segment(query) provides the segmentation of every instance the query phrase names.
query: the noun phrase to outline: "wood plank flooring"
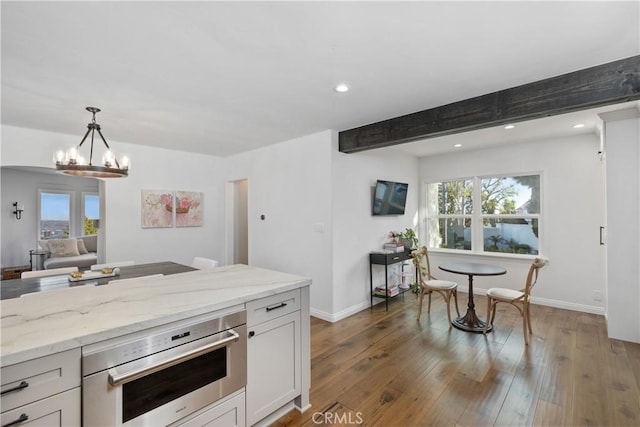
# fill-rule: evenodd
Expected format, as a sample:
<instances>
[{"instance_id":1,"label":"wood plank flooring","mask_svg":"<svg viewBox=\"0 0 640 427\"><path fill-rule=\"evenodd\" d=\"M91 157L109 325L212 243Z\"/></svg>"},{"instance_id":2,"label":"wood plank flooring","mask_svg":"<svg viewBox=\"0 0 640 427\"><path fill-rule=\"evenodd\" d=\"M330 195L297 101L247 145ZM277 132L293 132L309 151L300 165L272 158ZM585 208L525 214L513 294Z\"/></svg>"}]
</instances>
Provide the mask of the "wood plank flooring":
<instances>
[{"instance_id":1,"label":"wood plank flooring","mask_svg":"<svg viewBox=\"0 0 640 427\"><path fill-rule=\"evenodd\" d=\"M278 420L274 426L360 425L382 426L640 426L640 345L607 338L605 320L601 316L535 305L531 309L533 333L529 346L524 345L521 317L516 309L505 304L498 305L493 332L487 335L468 333L449 327L442 298L434 296L430 315L426 313L426 301L421 321L416 321L417 297L408 293L390 302L387 313L383 303L335 323L311 318L311 409L302 414L292 411ZM486 298L474 296L479 317L485 319ZM460 293L460 306L466 310L467 294Z\"/></svg>"}]
</instances>

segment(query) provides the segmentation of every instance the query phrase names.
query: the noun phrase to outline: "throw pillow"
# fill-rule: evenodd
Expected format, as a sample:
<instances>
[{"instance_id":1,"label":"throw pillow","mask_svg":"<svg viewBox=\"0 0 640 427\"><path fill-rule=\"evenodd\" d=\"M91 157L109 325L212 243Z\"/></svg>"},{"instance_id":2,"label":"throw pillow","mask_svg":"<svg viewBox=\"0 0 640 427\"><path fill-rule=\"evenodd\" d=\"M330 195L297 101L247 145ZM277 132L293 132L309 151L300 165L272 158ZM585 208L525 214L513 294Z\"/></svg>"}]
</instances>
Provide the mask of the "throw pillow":
<instances>
[{"instance_id":1,"label":"throw pillow","mask_svg":"<svg viewBox=\"0 0 640 427\"><path fill-rule=\"evenodd\" d=\"M87 250L83 239L77 239L77 246L79 254L87 254L88 252L88 250Z\"/></svg>"},{"instance_id":2,"label":"throw pillow","mask_svg":"<svg viewBox=\"0 0 640 427\"><path fill-rule=\"evenodd\" d=\"M61 257L78 256L79 254L78 248L77 239L52 239L48 241L48 246L51 253L51 257Z\"/></svg>"}]
</instances>

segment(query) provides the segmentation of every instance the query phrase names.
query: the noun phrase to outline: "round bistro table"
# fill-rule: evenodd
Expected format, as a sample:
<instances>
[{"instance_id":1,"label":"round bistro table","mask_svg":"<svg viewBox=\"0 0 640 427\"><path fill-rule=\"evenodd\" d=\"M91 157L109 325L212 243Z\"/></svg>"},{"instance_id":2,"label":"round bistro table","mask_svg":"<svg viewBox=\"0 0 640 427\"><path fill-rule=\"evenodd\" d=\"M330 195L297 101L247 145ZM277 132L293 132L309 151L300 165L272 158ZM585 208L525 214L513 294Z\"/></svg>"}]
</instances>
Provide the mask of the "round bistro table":
<instances>
[{"instance_id":1,"label":"round bistro table","mask_svg":"<svg viewBox=\"0 0 640 427\"><path fill-rule=\"evenodd\" d=\"M468 292L468 308L465 315L452 320L452 325L458 329L470 332L482 333L484 330L485 322L479 319L476 314L473 296L473 276L488 276L503 275L507 272L505 268L488 264L461 262L441 264L438 268L444 271L457 274L463 274L468 276L469 285ZM492 331L492 326L489 325L487 332Z\"/></svg>"}]
</instances>

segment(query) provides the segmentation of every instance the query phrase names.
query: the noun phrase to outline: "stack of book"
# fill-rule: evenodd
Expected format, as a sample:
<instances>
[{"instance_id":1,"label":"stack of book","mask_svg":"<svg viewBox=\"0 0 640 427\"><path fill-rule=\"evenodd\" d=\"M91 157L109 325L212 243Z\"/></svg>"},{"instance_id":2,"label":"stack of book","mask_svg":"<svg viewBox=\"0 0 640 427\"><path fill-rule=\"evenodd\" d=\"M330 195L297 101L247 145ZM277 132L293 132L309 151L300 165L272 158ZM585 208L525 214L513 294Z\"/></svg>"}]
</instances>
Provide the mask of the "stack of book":
<instances>
[{"instance_id":1,"label":"stack of book","mask_svg":"<svg viewBox=\"0 0 640 427\"><path fill-rule=\"evenodd\" d=\"M388 242L383 245L383 249L388 250L390 250L397 253L398 252L404 252L404 247L401 243L393 242Z\"/></svg>"},{"instance_id":2,"label":"stack of book","mask_svg":"<svg viewBox=\"0 0 640 427\"><path fill-rule=\"evenodd\" d=\"M380 285L382 286L377 286L374 290L374 294L375 296L384 297L392 297L397 295L401 292L400 291L399 287L396 285L389 285L387 290L384 285Z\"/></svg>"}]
</instances>

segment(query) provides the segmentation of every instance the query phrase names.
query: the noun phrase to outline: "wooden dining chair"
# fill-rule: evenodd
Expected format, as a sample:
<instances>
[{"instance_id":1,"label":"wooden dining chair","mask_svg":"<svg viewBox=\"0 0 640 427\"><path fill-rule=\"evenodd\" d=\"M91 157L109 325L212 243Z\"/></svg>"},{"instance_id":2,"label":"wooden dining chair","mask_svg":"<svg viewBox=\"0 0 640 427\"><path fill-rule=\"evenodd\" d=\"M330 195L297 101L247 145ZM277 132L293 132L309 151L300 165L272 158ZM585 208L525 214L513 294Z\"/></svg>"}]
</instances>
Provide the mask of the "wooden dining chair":
<instances>
[{"instance_id":1,"label":"wooden dining chair","mask_svg":"<svg viewBox=\"0 0 640 427\"><path fill-rule=\"evenodd\" d=\"M51 276L62 275L78 271L78 267L62 267L60 268L50 269L30 271L25 271L21 273L21 279L29 278L46 277Z\"/></svg>"},{"instance_id":2,"label":"wooden dining chair","mask_svg":"<svg viewBox=\"0 0 640 427\"><path fill-rule=\"evenodd\" d=\"M420 285L420 296L417 320L419 320L421 315L424 296L428 294L428 312L430 312L431 300L432 293L438 293L444 298L447 308L447 314L449 322L449 326L451 329L450 300L453 295L456 311L459 317L460 315L457 298L457 283L449 281L436 279L431 273L428 249L424 247L421 249L412 251L412 256L418 271L418 277Z\"/></svg>"},{"instance_id":3,"label":"wooden dining chair","mask_svg":"<svg viewBox=\"0 0 640 427\"><path fill-rule=\"evenodd\" d=\"M528 335L532 334L532 330L530 318L530 299L531 291L537 281L540 269L546 264L545 260L536 258L532 263L529 269L526 280L524 289L520 290L516 290L505 288L491 288L487 290L487 320L483 331L486 335L489 325L493 325L496 309L496 305L501 302L509 303L518 309L523 319L523 328L525 345L528 345Z\"/></svg>"}]
</instances>

